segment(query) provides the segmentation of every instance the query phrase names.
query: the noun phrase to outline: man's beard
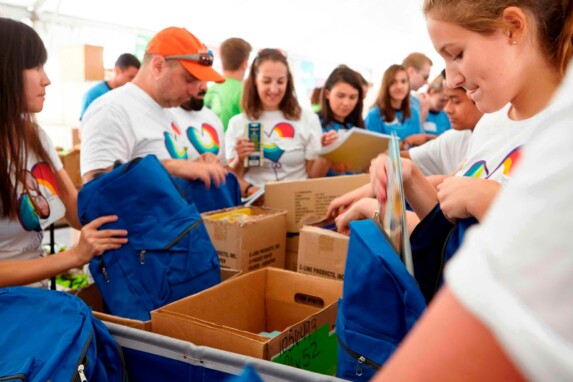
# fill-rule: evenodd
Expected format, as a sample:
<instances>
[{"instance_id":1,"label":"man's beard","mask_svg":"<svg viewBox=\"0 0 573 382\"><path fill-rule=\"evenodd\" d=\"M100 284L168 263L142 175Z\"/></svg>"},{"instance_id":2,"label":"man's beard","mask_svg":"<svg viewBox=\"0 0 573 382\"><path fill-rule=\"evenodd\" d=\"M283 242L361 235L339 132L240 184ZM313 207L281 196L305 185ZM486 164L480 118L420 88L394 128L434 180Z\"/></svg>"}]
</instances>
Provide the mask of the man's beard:
<instances>
[{"instance_id":1,"label":"man's beard","mask_svg":"<svg viewBox=\"0 0 573 382\"><path fill-rule=\"evenodd\" d=\"M187 111L199 111L203 108L204 104L204 100L202 96L204 95L204 93L200 94L201 98L193 97L192 97L186 102L181 105L182 108Z\"/></svg>"}]
</instances>

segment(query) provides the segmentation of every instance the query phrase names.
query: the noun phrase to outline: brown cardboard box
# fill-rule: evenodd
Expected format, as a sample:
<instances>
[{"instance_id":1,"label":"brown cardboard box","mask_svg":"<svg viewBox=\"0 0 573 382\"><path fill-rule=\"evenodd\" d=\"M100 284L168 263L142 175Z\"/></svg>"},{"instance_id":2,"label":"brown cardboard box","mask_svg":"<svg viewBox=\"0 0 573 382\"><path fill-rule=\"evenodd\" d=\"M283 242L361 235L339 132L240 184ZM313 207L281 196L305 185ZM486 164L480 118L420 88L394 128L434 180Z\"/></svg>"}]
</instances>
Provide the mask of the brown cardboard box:
<instances>
[{"instance_id":1,"label":"brown cardboard box","mask_svg":"<svg viewBox=\"0 0 573 382\"><path fill-rule=\"evenodd\" d=\"M298 268L298 262L299 240L299 234L287 234L286 242L285 265L285 269L297 272Z\"/></svg>"},{"instance_id":2,"label":"brown cardboard box","mask_svg":"<svg viewBox=\"0 0 573 382\"><path fill-rule=\"evenodd\" d=\"M310 215L320 217L325 215L330 202L335 198L347 192L357 188L369 182L369 174L359 174L361 175L341 176L312 179L301 181L293 181L271 182L265 184L265 206L271 208L287 210L287 232L292 233L299 232L299 222Z\"/></svg>"},{"instance_id":3,"label":"brown cardboard box","mask_svg":"<svg viewBox=\"0 0 573 382\"><path fill-rule=\"evenodd\" d=\"M300 239L298 253L298 272L307 274L311 274L332 279L343 281L349 240L349 237L334 231L328 230L322 228L309 226L304 226L300 232Z\"/></svg>"},{"instance_id":4,"label":"brown cardboard box","mask_svg":"<svg viewBox=\"0 0 573 382\"><path fill-rule=\"evenodd\" d=\"M109 314L103 312L103 303L102 298L95 284L92 284L78 290L69 292L81 298L86 304L92 308L92 312L95 317L103 321L109 322L133 328L147 331L151 331L151 320L147 321L143 321L116 316Z\"/></svg>"},{"instance_id":5,"label":"brown cardboard box","mask_svg":"<svg viewBox=\"0 0 573 382\"><path fill-rule=\"evenodd\" d=\"M207 346L276 362L330 375L334 374L336 366L337 343L334 331L337 312L337 302L342 294L342 283L336 281L274 268L265 268L244 275L170 304L151 312L153 332L188 341L198 345ZM265 337L263 332L271 333L276 331L277 335L271 338Z\"/></svg>"},{"instance_id":6,"label":"brown cardboard box","mask_svg":"<svg viewBox=\"0 0 573 382\"><path fill-rule=\"evenodd\" d=\"M86 304L92 308L93 315L100 320L114 323L133 328L147 331L151 331L151 320L143 321L116 316L109 314L103 312L103 303L101 295L95 284L91 284L86 287L69 292L81 298ZM221 283L226 282L240 276L241 272L237 270L229 269L221 269Z\"/></svg>"},{"instance_id":7,"label":"brown cardboard box","mask_svg":"<svg viewBox=\"0 0 573 382\"><path fill-rule=\"evenodd\" d=\"M236 207L208 212L201 214L212 242L219 255L221 267L235 269L246 272L269 266L284 268L285 262L286 218L286 211L257 207ZM242 213L246 214L241 217Z\"/></svg>"},{"instance_id":8,"label":"brown cardboard box","mask_svg":"<svg viewBox=\"0 0 573 382\"><path fill-rule=\"evenodd\" d=\"M58 55L61 71L61 79L69 81L104 81L103 51L103 47L90 45L65 45L58 48Z\"/></svg>"},{"instance_id":9,"label":"brown cardboard box","mask_svg":"<svg viewBox=\"0 0 573 382\"><path fill-rule=\"evenodd\" d=\"M80 150L74 150L67 153L60 153L59 157L62 162L63 166L73 183L77 189L81 189L83 184L80 172Z\"/></svg>"}]
</instances>

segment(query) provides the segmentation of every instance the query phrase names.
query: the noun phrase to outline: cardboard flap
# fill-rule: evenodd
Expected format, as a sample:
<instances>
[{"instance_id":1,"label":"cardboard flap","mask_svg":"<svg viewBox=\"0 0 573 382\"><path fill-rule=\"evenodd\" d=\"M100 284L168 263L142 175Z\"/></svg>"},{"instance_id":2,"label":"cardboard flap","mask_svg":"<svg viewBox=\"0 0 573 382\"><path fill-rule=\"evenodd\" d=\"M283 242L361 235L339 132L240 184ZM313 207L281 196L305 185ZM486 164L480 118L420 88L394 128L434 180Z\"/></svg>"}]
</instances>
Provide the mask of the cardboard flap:
<instances>
[{"instance_id":1,"label":"cardboard flap","mask_svg":"<svg viewBox=\"0 0 573 382\"><path fill-rule=\"evenodd\" d=\"M247 274L227 282L215 286L191 296L174 302L158 309L162 312L173 312L185 316L192 317L218 325L232 327L253 333L258 333L265 330L265 319L263 314L253 314L253 312L264 312L265 300L264 292L266 283L265 273L256 272ZM233 285L233 287L226 286Z\"/></svg>"},{"instance_id":2,"label":"cardboard flap","mask_svg":"<svg viewBox=\"0 0 573 382\"><path fill-rule=\"evenodd\" d=\"M320 217L325 215L330 202L337 197L345 193L368 183L370 179L368 174L361 174L359 175L352 175L311 179L300 181L290 181L270 182L265 184L265 205L271 208L287 210L287 232L299 232L298 223L303 219L312 215Z\"/></svg>"}]
</instances>

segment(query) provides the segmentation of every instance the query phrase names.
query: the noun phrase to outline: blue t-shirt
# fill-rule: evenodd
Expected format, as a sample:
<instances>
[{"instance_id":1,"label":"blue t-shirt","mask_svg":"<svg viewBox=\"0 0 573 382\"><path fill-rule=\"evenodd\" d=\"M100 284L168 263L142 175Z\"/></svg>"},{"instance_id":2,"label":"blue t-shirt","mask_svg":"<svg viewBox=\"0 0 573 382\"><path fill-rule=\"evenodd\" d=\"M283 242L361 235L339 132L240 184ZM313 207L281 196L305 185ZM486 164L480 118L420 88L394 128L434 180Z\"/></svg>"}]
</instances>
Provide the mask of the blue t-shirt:
<instances>
[{"instance_id":1,"label":"blue t-shirt","mask_svg":"<svg viewBox=\"0 0 573 382\"><path fill-rule=\"evenodd\" d=\"M451 128L451 124L447 115L444 111L434 112L430 110L428 114L424 123L423 127L426 133L435 135L439 135Z\"/></svg>"},{"instance_id":2,"label":"blue t-shirt","mask_svg":"<svg viewBox=\"0 0 573 382\"><path fill-rule=\"evenodd\" d=\"M342 134L353 127L353 124L349 122L342 123L337 121L332 121L327 124L325 124L322 116L318 113L323 133L334 130L334 131L338 132L342 129ZM352 175L359 174L359 172L353 172L349 171L342 173L336 172L330 168L325 176L327 177L343 175Z\"/></svg>"},{"instance_id":3,"label":"blue t-shirt","mask_svg":"<svg viewBox=\"0 0 573 382\"><path fill-rule=\"evenodd\" d=\"M402 111L396 111L396 118L391 122L386 122L380 114L380 108L375 105L369 112L365 120L366 128L369 130L390 135L394 130L401 141L411 135L424 133L420 121L419 110L412 108L411 111L411 116L404 121L402 121Z\"/></svg>"},{"instance_id":4,"label":"blue t-shirt","mask_svg":"<svg viewBox=\"0 0 573 382\"><path fill-rule=\"evenodd\" d=\"M337 132L342 129L343 130L348 130L352 128L353 124L349 122L342 123L337 121L332 121L329 123L325 125L323 118L319 113L319 117L322 127L323 133L333 130Z\"/></svg>"},{"instance_id":5,"label":"blue t-shirt","mask_svg":"<svg viewBox=\"0 0 573 382\"><path fill-rule=\"evenodd\" d=\"M84 94L83 99L83 104L80 116L80 120L82 119L85 112L90 104L96 99L111 90L109 86L106 81L102 81L91 88Z\"/></svg>"}]
</instances>

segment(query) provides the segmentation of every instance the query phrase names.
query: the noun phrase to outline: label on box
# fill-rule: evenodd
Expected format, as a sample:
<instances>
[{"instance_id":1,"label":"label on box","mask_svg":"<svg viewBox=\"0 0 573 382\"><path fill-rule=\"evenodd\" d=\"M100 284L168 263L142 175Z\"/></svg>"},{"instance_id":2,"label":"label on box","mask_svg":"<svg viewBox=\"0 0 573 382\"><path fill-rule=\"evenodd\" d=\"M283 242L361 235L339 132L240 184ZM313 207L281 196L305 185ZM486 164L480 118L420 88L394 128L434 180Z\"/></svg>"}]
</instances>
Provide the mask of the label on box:
<instances>
[{"instance_id":1,"label":"label on box","mask_svg":"<svg viewBox=\"0 0 573 382\"><path fill-rule=\"evenodd\" d=\"M282 364L326 375L335 375L336 371L337 356L338 346L335 332L329 330L330 325L328 323L310 333L300 333L295 330L288 333L281 341L281 349L280 353L271 358L271 361Z\"/></svg>"},{"instance_id":2,"label":"label on box","mask_svg":"<svg viewBox=\"0 0 573 382\"><path fill-rule=\"evenodd\" d=\"M247 127L245 131L245 135L254 146L254 152L244 159L244 167L262 167L264 160L262 140L263 133L262 132L262 126L260 122L252 122L247 124Z\"/></svg>"}]
</instances>

